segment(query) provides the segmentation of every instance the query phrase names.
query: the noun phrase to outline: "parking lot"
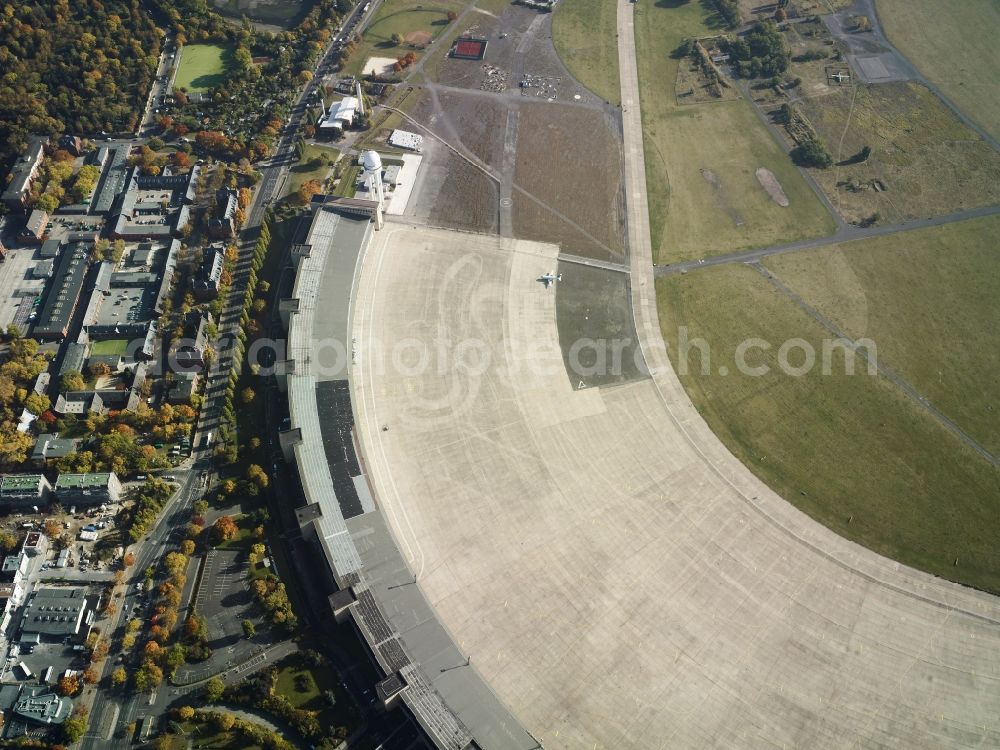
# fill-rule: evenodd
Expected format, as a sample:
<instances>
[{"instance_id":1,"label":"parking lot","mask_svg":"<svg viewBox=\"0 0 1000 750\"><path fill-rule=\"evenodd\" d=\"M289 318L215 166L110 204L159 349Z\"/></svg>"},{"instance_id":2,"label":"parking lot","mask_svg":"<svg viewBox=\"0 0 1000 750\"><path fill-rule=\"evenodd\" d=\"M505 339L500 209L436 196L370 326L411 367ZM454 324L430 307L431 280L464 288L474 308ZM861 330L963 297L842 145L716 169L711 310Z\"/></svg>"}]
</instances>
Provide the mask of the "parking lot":
<instances>
[{"instance_id":1,"label":"parking lot","mask_svg":"<svg viewBox=\"0 0 1000 750\"><path fill-rule=\"evenodd\" d=\"M13 323L18 325L23 332L27 326L27 318L32 309L33 301L40 298L44 290L46 280L32 278L32 269L38 261L38 247L8 247L5 261L0 264L0 328L5 329ZM24 298L28 298L23 306Z\"/></svg>"},{"instance_id":2,"label":"parking lot","mask_svg":"<svg viewBox=\"0 0 1000 750\"><path fill-rule=\"evenodd\" d=\"M196 610L205 617L208 623L210 646L217 651L230 648L243 639L242 619L251 618L255 604L246 580L248 565L245 552L233 550L212 550L207 553L204 573L196 604Z\"/></svg>"},{"instance_id":3,"label":"parking lot","mask_svg":"<svg viewBox=\"0 0 1000 750\"><path fill-rule=\"evenodd\" d=\"M16 656L7 657L0 674L0 681L5 683L26 681L34 684L42 681L49 667L53 668L48 684L55 684L63 673L68 669L81 671L87 667L88 662L82 650L74 650L73 645L68 643L42 643L33 647L30 653L22 649ZM18 665L23 662L31 671L33 676L27 677Z\"/></svg>"}]
</instances>

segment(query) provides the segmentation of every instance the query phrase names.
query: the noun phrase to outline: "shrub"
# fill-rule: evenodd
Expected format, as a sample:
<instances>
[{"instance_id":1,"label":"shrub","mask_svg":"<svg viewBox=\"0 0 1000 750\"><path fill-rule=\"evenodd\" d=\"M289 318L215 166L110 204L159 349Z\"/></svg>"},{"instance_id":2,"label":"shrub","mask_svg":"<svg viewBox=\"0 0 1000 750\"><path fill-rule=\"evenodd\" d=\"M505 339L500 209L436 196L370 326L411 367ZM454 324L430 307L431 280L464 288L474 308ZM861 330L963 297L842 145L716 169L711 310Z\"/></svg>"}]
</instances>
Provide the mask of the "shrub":
<instances>
[{"instance_id":1,"label":"shrub","mask_svg":"<svg viewBox=\"0 0 1000 750\"><path fill-rule=\"evenodd\" d=\"M827 168L832 165L833 159L823 144L819 140L811 139L804 142L793 150L791 154L794 162L800 166L818 168Z\"/></svg>"}]
</instances>

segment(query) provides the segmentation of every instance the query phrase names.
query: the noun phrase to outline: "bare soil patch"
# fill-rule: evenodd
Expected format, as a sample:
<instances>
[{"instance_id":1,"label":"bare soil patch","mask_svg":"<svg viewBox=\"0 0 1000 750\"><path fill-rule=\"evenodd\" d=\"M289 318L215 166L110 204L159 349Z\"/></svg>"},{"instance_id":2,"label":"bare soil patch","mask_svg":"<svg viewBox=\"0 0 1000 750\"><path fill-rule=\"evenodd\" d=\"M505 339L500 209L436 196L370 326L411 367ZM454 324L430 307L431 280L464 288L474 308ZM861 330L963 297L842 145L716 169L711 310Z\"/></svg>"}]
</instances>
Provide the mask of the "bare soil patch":
<instances>
[{"instance_id":1,"label":"bare soil patch","mask_svg":"<svg viewBox=\"0 0 1000 750\"><path fill-rule=\"evenodd\" d=\"M516 236L560 243L567 252L594 257L622 259L625 251L621 191L621 156L610 117L602 111L555 104L523 103L520 112L514 183L548 206L550 211L523 196L515 196L514 224Z\"/></svg>"},{"instance_id":2,"label":"bare soil patch","mask_svg":"<svg viewBox=\"0 0 1000 750\"><path fill-rule=\"evenodd\" d=\"M404 40L409 44L419 46L424 46L430 43L434 36L428 31L418 30L416 31L411 31L404 36Z\"/></svg>"},{"instance_id":3,"label":"bare soil patch","mask_svg":"<svg viewBox=\"0 0 1000 750\"><path fill-rule=\"evenodd\" d=\"M772 172L765 168L761 167L756 170L756 176L761 185L775 203L783 207L787 207L789 203L788 199L780 183Z\"/></svg>"},{"instance_id":4,"label":"bare soil patch","mask_svg":"<svg viewBox=\"0 0 1000 750\"><path fill-rule=\"evenodd\" d=\"M498 213L499 187L495 181L449 151L445 151L441 160L446 175L429 216L431 223L436 225L492 233L498 232Z\"/></svg>"},{"instance_id":5,"label":"bare soil patch","mask_svg":"<svg viewBox=\"0 0 1000 750\"><path fill-rule=\"evenodd\" d=\"M489 41L484 60L476 61L445 57L443 51L440 58L429 60L424 69L429 78L444 85L473 89L498 90L488 79L488 71L500 69L504 74L506 95L511 95L509 89L520 90L527 98L542 95L547 99L597 102L602 101L572 77L559 58L553 46L551 35L552 15L543 15L522 6L512 5L495 17L482 14L470 15L468 24L462 28L461 33L487 37ZM522 81L527 84L522 90Z\"/></svg>"},{"instance_id":6,"label":"bare soil patch","mask_svg":"<svg viewBox=\"0 0 1000 750\"><path fill-rule=\"evenodd\" d=\"M745 222L742 216L734 206L729 197L728 192L716 173L709 169L703 168L701 172L702 177L712 186L715 202L719 208L721 208L732 221L735 226L743 226Z\"/></svg>"},{"instance_id":7,"label":"bare soil patch","mask_svg":"<svg viewBox=\"0 0 1000 750\"><path fill-rule=\"evenodd\" d=\"M369 57L364 64L362 68L363 74L389 75L393 75L393 67L397 59L385 57Z\"/></svg>"},{"instance_id":8,"label":"bare soil patch","mask_svg":"<svg viewBox=\"0 0 1000 750\"><path fill-rule=\"evenodd\" d=\"M495 181L429 135L425 141L421 170L423 174L416 193L415 214L433 225L484 232L498 232L499 187ZM427 91L420 91L410 110L411 116L455 147L464 148L484 163L496 168L501 159L505 116L499 104L488 99L457 94L439 95L436 108L434 100Z\"/></svg>"}]
</instances>

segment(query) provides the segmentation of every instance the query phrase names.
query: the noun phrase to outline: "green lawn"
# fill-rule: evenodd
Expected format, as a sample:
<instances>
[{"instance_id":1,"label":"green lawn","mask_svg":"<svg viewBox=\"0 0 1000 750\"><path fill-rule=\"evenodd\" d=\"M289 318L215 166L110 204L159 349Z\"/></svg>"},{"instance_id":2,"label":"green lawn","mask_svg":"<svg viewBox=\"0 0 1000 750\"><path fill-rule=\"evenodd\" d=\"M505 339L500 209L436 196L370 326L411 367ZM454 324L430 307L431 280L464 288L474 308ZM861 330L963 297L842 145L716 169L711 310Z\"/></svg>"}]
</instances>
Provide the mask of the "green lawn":
<instances>
[{"instance_id":1,"label":"green lawn","mask_svg":"<svg viewBox=\"0 0 1000 750\"><path fill-rule=\"evenodd\" d=\"M616 3L605 0L567 0L556 6L552 24L552 39L560 58L576 79L599 96L614 104L620 103L620 91L618 57L616 42L617 12Z\"/></svg>"},{"instance_id":2,"label":"green lawn","mask_svg":"<svg viewBox=\"0 0 1000 750\"><path fill-rule=\"evenodd\" d=\"M307 145L304 150L303 157L300 162L291 168L286 183L285 197L294 200L299 189L304 182L314 179L322 183L333 164L338 158L340 153L337 149L314 145Z\"/></svg>"},{"instance_id":3,"label":"green lawn","mask_svg":"<svg viewBox=\"0 0 1000 750\"><path fill-rule=\"evenodd\" d=\"M242 550L249 551L251 546L255 543L264 541L256 536L251 516L247 515L237 515L232 518L239 528L237 535L230 539L215 545L215 549L226 550ZM210 527L207 531L211 536L212 532Z\"/></svg>"},{"instance_id":4,"label":"green lawn","mask_svg":"<svg viewBox=\"0 0 1000 750\"><path fill-rule=\"evenodd\" d=\"M1000 515L996 511L1000 473L885 377L871 376L859 358L854 375L845 373L843 354L835 354L829 375L819 365L802 377L783 374L776 362L781 343L798 337L812 344L821 362L822 342L831 334L751 268L738 264L660 279L657 288L661 326L676 367L679 326L686 326L688 339L704 338L711 346L711 366L703 374L697 348L687 359L689 367L680 377L700 413L734 454L783 497L836 532L885 555L939 576L1000 593ZM995 334L1000 320L1000 264L989 246L1000 222L992 220L771 259L768 264L790 288L852 335L874 338L879 358L984 443L996 447L998 435L992 409L999 395ZM747 363L771 368L760 378L737 373L734 354L739 343L753 336L771 342L771 350L752 349Z\"/></svg>"},{"instance_id":5,"label":"green lawn","mask_svg":"<svg viewBox=\"0 0 1000 750\"><path fill-rule=\"evenodd\" d=\"M745 100L678 105L674 90L678 61L670 55L684 38L711 34L710 20L702 3L670 4L645 3L636 7L636 27L650 219L654 255L660 264L711 256L744 248L764 246L833 233L835 226L832 218ZM758 182L754 173L759 166L773 171L791 203L784 209L771 200Z\"/></svg>"},{"instance_id":6,"label":"green lawn","mask_svg":"<svg viewBox=\"0 0 1000 750\"><path fill-rule=\"evenodd\" d=\"M325 727L343 726L351 730L357 720L353 701L338 683L336 671L328 667L318 668L307 666L299 655L292 655L277 664L278 672L275 682L275 692L285 696L295 708L317 712L320 723ZM324 693L333 691L336 703L331 707ZM302 679L301 685L296 681Z\"/></svg>"},{"instance_id":7,"label":"green lawn","mask_svg":"<svg viewBox=\"0 0 1000 750\"><path fill-rule=\"evenodd\" d=\"M232 47L214 44L184 45L180 53L179 67L174 82L174 88L184 88L190 93L209 91L223 82L227 69L232 61Z\"/></svg>"},{"instance_id":8,"label":"green lawn","mask_svg":"<svg viewBox=\"0 0 1000 750\"><path fill-rule=\"evenodd\" d=\"M345 169L337 186L333 189L332 194L337 196L352 197L355 195L357 178L361 170L360 166L355 164Z\"/></svg>"},{"instance_id":9,"label":"green lawn","mask_svg":"<svg viewBox=\"0 0 1000 750\"><path fill-rule=\"evenodd\" d=\"M242 733L233 731L225 732L221 731L210 722L183 721L179 723L184 735L169 735L171 739L170 750L186 750L190 748L212 750L262 750L260 745L250 744Z\"/></svg>"},{"instance_id":10,"label":"green lawn","mask_svg":"<svg viewBox=\"0 0 1000 750\"><path fill-rule=\"evenodd\" d=\"M406 38L408 34L426 32L434 39L450 29L447 15L449 11L460 12L463 6L460 2L439 1L427 4L413 0L394 0L381 5L374 20L364 33L362 41L343 69L348 73L358 75L372 72L365 65L370 57L396 58L414 50L419 57L422 53L405 42L397 47L390 39L397 33Z\"/></svg>"},{"instance_id":11,"label":"green lawn","mask_svg":"<svg viewBox=\"0 0 1000 750\"><path fill-rule=\"evenodd\" d=\"M91 349L91 356L99 356L120 355L124 354L128 346L128 340L120 339L111 339L109 340L97 341L92 344Z\"/></svg>"},{"instance_id":12,"label":"green lawn","mask_svg":"<svg viewBox=\"0 0 1000 750\"><path fill-rule=\"evenodd\" d=\"M890 40L965 113L996 138L1000 139L1000 48L996 43L997 31L1000 27L1000 5L994 0L965 0L944 4L936 0L877 0L879 17Z\"/></svg>"}]
</instances>

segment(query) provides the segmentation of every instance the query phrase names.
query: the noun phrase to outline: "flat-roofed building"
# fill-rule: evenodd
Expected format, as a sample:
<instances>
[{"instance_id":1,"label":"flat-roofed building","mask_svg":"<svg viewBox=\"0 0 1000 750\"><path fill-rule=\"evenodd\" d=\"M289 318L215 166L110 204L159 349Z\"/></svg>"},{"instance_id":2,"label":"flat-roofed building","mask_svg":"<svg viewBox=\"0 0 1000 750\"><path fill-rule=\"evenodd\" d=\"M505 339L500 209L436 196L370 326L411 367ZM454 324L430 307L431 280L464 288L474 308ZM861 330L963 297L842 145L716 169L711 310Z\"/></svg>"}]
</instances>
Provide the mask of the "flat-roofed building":
<instances>
[{"instance_id":1,"label":"flat-roofed building","mask_svg":"<svg viewBox=\"0 0 1000 750\"><path fill-rule=\"evenodd\" d=\"M20 624L18 638L21 643L33 643L61 641L67 637L81 635L84 630L88 631L93 618L93 610L88 607L86 589L82 587L39 587L29 596L24 608Z\"/></svg>"},{"instance_id":2,"label":"flat-roofed building","mask_svg":"<svg viewBox=\"0 0 1000 750\"><path fill-rule=\"evenodd\" d=\"M43 242L39 252L39 258L51 260L57 258L61 251L63 244L59 239L48 239Z\"/></svg>"},{"instance_id":3,"label":"flat-roofed building","mask_svg":"<svg viewBox=\"0 0 1000 750\"><path fill-rule=\"evenodd\" d=\"M71 699L54 694L48 685L33 687L25 686L13 707L12 711L17 717L43 724L62 724L71 713L73 704Z\"/></svg>"},{"instance_id":4,"label":"flat-roofed building","mask_svg":"<svg viewBox=\"0 0 1000 750\"><path fill-rule=\"evenodd\" d=\"M47 502L52 489L51 485L43 474L8 474L0 478L0 502L43 504Z\"/></svg>"},{"instance_id":5,"label":"flat-roofed building","mask_svg":"<svg viewBox=\"0 0 1000 750\"><path fill-rule=\"evenodd\" d=\"M101 472L99 473L65 473L58 476L54 489L55 495L63 505L88 505L118 502L121 492L121 483L114 472Z\"/></svg>"},{"instance_id":6,"label":"flat-roofed building","mask_svg":"<svg viewBox=\"0 0 1000 750\"><path fill-rule=\"evenodd\" d=\"M394 147L419 152L422 150L423 136L415 133L398 129L394 129L390 135L389 140L389 144Z\"/></svg>"},{"instance_id":7,"label":"flat-roofed building","mask_svg":"<svg viewBox=\"0 0 1000 750\"><path fill-rule=\"evenodd\" d=\"M48 537L43 533L39 531L30 531L27 535L21 550L29 557L34 557L45 554L48 549Z\"/></svg>"},{"instance_id":8,"label":"flat-roofed building","mask_svg":"<svg viewBox=\"0 0 1000 750\"><path fill-rule=\"evenodd\" d=\"M30 563L27 555L22 551L15 555L9 555L5 557L0 565L0 581L13 584L18 584L23 581L27 573Z\"/></svg>"}]
</instances>

